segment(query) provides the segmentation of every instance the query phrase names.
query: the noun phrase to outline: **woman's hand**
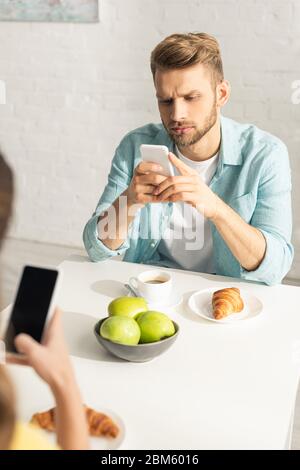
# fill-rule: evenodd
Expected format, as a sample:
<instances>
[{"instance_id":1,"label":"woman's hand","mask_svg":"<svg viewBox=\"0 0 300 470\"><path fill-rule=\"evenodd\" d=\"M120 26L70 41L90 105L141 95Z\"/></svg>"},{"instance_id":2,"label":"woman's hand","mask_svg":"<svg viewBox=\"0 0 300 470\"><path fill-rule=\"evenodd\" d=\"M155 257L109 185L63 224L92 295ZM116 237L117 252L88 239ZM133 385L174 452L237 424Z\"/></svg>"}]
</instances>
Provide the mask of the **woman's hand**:
<instances>
[{"instance_id":1,"label":"woman's hand","mask_svg":"<svg viewBox=\"0 0 300 470\"><path fill-rule=\"evenodd\" d=\"M17 350L25 356L24 359L26 364L31 366L44 381L47 382L52 389L63 384L66 381L73 379L73 371L64 338L61 320L61 312L57 307L46 329L42 344L39 343L30 336L26 334L19 334L15 339L15 343Z\"/></svg>"},{"instance_id":2,"label":"woman's hand","mask_svg":"<svg viewBox=\"0 0 300 470\"><path fill-rule=\"evenodd\" d=\"M88 449L89 445L88 438L88 430L86 417L80 392L76 382L71 363L64 338L61 320L61 311L57 308L45 332L42 344L38 343L31 336L24 334L18 335L15 339L15 344L18 352L22 353L27 364L31 366L36 372L50 387L52 391L56 402L55 417L57 440L62 449L71 450Z\"/></svg>"}]
</instances>

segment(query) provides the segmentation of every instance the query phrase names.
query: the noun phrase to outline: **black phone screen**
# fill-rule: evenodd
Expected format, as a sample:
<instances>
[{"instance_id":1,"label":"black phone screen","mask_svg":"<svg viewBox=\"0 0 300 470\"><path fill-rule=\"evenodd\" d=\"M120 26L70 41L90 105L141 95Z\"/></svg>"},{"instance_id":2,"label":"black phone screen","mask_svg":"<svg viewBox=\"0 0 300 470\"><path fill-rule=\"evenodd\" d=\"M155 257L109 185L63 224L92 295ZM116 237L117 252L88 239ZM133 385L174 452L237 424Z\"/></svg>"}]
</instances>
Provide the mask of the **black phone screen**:
<instances>
[{"instance_id":1,"label":"black phone screen","mask_svg":"<svg viewBox=\"0 0 300 470\"><path fill-rule=\"evenodd\" d=\"M14 343L14 337L20 333L26 333L33 337L36 341L41 341L42 335L49 307L57 278L58 274L56 270L47 269L29 266L26 266L23 271L15 302L13 306L5 338L6 350L10 352L17 352Z\"/></svg>"}]
</instances>

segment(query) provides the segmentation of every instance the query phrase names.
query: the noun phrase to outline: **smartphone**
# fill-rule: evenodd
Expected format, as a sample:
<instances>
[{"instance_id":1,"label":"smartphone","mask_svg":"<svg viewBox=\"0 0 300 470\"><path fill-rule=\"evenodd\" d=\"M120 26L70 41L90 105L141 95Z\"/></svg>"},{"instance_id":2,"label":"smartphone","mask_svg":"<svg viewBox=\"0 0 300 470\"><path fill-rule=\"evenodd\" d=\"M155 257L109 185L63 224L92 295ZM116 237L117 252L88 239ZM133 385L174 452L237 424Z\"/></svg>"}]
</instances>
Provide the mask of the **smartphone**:
<instances>
[{"instance_id":1,"label":"smartphone","mask_svg":"<svg viewBox=\"0 0 300 470\"><path fill-rule=\"evenodd\" d=\"M161 145L152 145L142 144L140 147L141 156L143 161L152 162L156 163L162 166L163 170L161 173L166 176L174 176L174 168L168 158L169 151L167 146Z\"/></svg>"},{"instance_id":2,"label":"smartphone","mask_svg":"<svg viewBox=\"0 0 300 470\"><path fill-rule=\"evenodd\" d=\"M42 342L45 327L54 313L59 281L61 274L58 269L39 267L26 265L23 269L16 295L12 306L7 328L4 338L6 352L10 354L19 354L16 349L14 342L15 337L21 333L25 333L31 336L38 342Z\"/></svg>"}]
</instances>

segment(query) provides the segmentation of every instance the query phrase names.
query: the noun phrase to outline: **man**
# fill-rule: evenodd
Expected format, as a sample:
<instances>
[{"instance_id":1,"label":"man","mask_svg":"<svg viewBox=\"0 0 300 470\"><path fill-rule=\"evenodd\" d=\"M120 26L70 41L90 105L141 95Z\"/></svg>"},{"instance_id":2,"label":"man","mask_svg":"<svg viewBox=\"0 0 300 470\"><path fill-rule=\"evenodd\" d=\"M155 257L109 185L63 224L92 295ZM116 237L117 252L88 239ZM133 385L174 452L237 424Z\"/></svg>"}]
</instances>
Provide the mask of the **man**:
<instances>
[{"instance_id":1,"label":"man","mask_svg":"<svg viewBox=\"0 0 300 470\"><path fill-rule=\"evenodd\" d=\"M83 237L86 249L92 261L100 261L118 254L125 254L123 260L219 274L263 282L270 285L280 282L290 268L293 257L293 248L290 242L292 224L291 217L291 182L287 149L279 139L251 125L241 124L221 116L220 111L228 100L230 92L229 84L224 78L219 46L215 38L204 33L194 34L175 34L168 37L156 46L151 55L151 67L162 124L149 124L126 135L116 150L107 184L95 212L85 227ZM170 151L169 158L177 173L173 178L160 174L161 169L153 163L141 162L140 144L153 144L166 145Z\"/></svg>"}]
</instances>

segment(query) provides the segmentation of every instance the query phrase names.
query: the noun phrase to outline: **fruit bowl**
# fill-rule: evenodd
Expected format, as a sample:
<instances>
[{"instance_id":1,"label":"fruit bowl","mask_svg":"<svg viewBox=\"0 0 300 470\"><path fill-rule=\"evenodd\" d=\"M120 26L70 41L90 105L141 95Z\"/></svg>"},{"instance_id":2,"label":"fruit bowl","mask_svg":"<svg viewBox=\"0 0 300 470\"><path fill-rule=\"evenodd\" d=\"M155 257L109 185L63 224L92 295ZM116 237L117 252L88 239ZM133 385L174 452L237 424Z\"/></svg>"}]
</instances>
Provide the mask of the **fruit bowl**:
<instances>
[{"instance_id":1,"label":"fruit bowl","mask_svg":"<svg viewBox=\"0 0 300 470\"><path fill-rule=\"evenodd\" d=\"M122 359L132 362L146 362L162 354L176 341L179 331L179 325L173 321L175 329L175 333L171 336L156 342L133 345L126 345L119 343L113 342L102 337L99 332L102 324L107 317L105 317L96 323L94 329L94 333L98 342L108 351L115 356Z\"/></svg>"}]
</instances>

